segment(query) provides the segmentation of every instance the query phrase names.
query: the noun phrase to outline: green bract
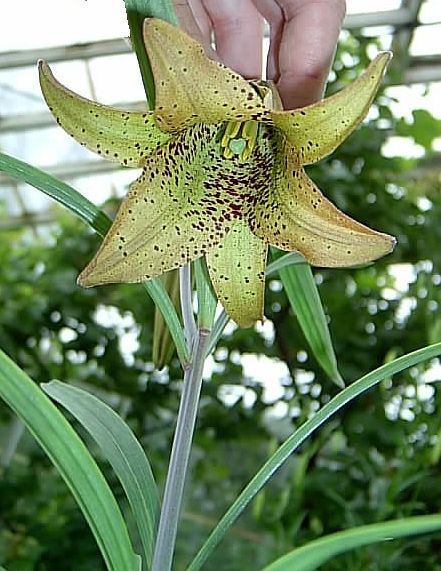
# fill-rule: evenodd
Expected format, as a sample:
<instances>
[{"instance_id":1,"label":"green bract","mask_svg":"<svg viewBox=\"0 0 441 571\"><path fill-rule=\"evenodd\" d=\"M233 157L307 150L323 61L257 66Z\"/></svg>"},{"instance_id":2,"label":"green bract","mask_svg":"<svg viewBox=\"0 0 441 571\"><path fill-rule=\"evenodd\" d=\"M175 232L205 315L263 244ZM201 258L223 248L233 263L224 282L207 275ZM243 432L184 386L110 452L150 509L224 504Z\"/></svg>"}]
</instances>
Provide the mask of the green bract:
<instances>
[{"instance_id":1,"label":"green bract","mask_svg":"<svg viewBox=\"0 0 441 571\"><path fill-rule=\"evenodd\" d=\"M209 59L200 45L180 30L161 20L145 20L144 39L155 79L156 105L154 111L143 113L123 111L97 104L72 93L55 80L46 63L40 62L40 81L47 104L61 126L81 144L103 156L127 166L142 167L143 173L132 186L98 252L79 277L79 283L87 287L106 283L137 282L157 276L205 255L211 279L219 299L230 316L241 326L249 326L263 317L264 275L268 245L299 252L312 264L325 267L344 267L371 261L391 251L395 242L394 238L370 229L346 216L324 197L304 171L303 165L314 163L332 152L364 118L381 81L390 53L380 53L361 77L341 92L313 105L290 111L282 110L276 88L268 82L249 82L223 65Z\"/></svg>"}]
</instances>

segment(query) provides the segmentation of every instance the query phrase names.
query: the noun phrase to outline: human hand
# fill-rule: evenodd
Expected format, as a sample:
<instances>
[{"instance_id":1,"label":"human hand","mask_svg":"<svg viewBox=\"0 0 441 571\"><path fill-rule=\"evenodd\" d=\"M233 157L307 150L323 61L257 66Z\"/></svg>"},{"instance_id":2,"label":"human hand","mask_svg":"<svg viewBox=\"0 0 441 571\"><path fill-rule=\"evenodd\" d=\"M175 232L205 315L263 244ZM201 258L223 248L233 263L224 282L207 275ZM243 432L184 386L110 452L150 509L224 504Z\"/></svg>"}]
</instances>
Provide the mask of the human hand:
<instances>
[{"instance_id":1,"label":"human hand","mask_svg":"<svg viewBox=\"0 0 441 571\"><path fill-rule=\"evenodd\" d=\"M290 109L305 106L321 99L332 62L345 11L345 0L189 0L181 1L175 0L175 5L182 27L191 35L202 42L210 53L210 39L213 31L216 45L215 57L248 79L261 78L263 18L270 24L270 46L267 63L267 78L275 81L285 108Z\"/></svg>"}]
</instances>

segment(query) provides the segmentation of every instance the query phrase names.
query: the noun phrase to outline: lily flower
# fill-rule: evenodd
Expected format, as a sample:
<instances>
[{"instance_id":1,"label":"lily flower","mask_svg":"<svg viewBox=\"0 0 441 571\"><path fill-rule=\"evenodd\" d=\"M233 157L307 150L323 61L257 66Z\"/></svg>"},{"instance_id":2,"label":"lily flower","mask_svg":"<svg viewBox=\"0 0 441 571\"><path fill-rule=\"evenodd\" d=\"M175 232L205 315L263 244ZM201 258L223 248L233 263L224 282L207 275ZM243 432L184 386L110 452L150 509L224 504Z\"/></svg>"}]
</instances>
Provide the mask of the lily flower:
<instances>
[{"instance_id":1,"label":"lily flower","mask_svg":"<svg viewBox=\"0 0 441 571\"><path fill-rule=\"evenodd\" d=\"M396 243L393 237L373 230L349 218L326 199L305 172L304 167L330 154L364 118L381 81L391 53L380 53L360 77L340 92L317 103L296 110L283 110L276 88L269 82L249 82L227 67L208 58L202 46L182 31L161 20L147 19L144 26L144 39L155 81L156 106L149 112L124 111L101 105L73 93L56 81L45 61L39 64L41 87L48 106L59 124L82 145L104 157L130 167L142 167L142 174L132 185L110 229L96 255L79 276L78 284L88 287L107 283L142 282L205 256L213 286L228 315L244 328L263 318L264 282L268 246L301 253L310 264L323 267L344 267L369 262L390 252Z\"/></svg>"}]
</instances>

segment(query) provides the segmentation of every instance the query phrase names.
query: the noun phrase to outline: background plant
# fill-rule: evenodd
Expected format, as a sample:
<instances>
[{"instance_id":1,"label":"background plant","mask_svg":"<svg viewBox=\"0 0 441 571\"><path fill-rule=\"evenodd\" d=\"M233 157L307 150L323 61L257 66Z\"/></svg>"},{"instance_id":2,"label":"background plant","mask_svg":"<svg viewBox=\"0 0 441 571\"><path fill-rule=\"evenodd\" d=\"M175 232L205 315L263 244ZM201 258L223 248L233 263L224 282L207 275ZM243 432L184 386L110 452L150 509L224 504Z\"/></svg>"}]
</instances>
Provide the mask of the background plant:
<instances>
[{"instance_id":1,"label":"background plant","mask_svg":"<svg viewBox=\"0 0 441 571\"><path fill-rule=\"evenodd\" d=\"M28 228L7 231L0 245L1 297L5 302L1 317L0 344L29 375L42 382L56 378L83 384L111 403L125 416L145 446L159 483L163 480L182 377L176 359L162 375L152 370L151 357L153 304L134 286L120 286L84 292L73 285L78 268L83 266L96 246L88 230L68 216L57 211L57 225L49 229L57 248L48 248L47 236L30 244ZM345 527L410 515L435 512L439 507L436 492L439 485L439 390L423 381L428 363L403 374L351 404L336 421L302 447L302 452L290 460L231 533L222 550L214 553L206 567L239 568L261 566L298 544ZM311 174L341 208L358 218L398 236L400 246L393 256L366 269L315 272L330 323L342 376L350 381L396 356L439 339L438 294L439 188L428 179L412 180L413 163L382 158L379 150L395 125L385 95L378 100L378 116L357 131L345 145ZM178 545L176 568L182 568L246 481L279 442L336 391L313 359L276 278L269 281L266 314L275 326L266 337L261 331L235 330L223 337L214 356L214 371L205 384L192 460L192 479ZM2 479L0 499L3 524L0 547L8 569L66 567L66 554L73 568L98 569L103 564L91 538L87 543L88 531L65 488L61 485L52 467L29 438L25 437ZM437 539L416 538L398 548L395 542L356 551L330 564L326 568L375 569L414 568L418 565L439 566ZM267 392L258 381L243 376L243 355L260 354L286 362L289 371L274 402L268 402ZM414 277L407 291L399 291L390 269L396 263L410 263ZM351 38L339 53L357 53L361 69L366 64L366 46ZM129 356L120 344L125 330L136 331L138 348ZM2 408L3 433L8 440L7 428L15 429L8 410ZM103 320L102 307L110 307L114 322ZM430 199L431 207L425 211L422 196ZM339 73L339 81L345 80L345 67ZM240 389L229 399L233 385Z\"/></svg>"}]
</instances>

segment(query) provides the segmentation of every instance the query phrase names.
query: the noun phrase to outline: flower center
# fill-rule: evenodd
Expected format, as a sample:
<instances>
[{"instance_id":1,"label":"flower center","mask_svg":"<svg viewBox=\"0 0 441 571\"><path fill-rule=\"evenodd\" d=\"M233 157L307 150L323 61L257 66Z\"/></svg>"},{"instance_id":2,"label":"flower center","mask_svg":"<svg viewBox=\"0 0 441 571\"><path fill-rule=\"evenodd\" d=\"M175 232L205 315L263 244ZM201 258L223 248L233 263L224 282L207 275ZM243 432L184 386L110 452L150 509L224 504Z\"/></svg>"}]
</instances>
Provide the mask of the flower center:
<instances>
[{"instance_id":1,"label":"flower center","mask_svg":"<svg viewBox=\"0 0 441 571\"><path fill-rule=\"evenodd\" d=\"M245 122L235 121L227 122L221 141L221 145L222 153L225 158L229 159L235 156L239 158L240 161L246 161L251 154L254 148L258 134L259 125L257 121L250 120Z\"/></svg>"}]
</instances>

